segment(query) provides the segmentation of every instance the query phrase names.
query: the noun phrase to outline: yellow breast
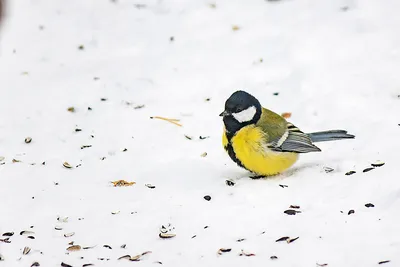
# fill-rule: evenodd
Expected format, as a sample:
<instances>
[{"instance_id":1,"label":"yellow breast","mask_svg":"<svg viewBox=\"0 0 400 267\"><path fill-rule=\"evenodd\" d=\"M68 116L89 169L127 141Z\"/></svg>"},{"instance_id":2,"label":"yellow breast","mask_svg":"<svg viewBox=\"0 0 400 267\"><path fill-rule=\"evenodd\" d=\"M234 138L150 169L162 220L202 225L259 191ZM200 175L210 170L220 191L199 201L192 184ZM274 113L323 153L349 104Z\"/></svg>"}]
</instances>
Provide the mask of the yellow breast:
<instances>
[{"instance_id":1,"label":"yellow breast","mask_svg":"<svg viewBox=\"0 0 400 267\"><path fill-rule=\"evenodd\" d=\"M293 165L298 160L298 153L282 152L275 152L269 149L266 144L263 131L259 128L253 125L252 125L241 128L232 138L231 143L236 156L236 157L246 169L259 175L268 176L274 175L280 173ZM228 143L224 132L223 143L225 148Z\"/></svg>"}]
</instances>

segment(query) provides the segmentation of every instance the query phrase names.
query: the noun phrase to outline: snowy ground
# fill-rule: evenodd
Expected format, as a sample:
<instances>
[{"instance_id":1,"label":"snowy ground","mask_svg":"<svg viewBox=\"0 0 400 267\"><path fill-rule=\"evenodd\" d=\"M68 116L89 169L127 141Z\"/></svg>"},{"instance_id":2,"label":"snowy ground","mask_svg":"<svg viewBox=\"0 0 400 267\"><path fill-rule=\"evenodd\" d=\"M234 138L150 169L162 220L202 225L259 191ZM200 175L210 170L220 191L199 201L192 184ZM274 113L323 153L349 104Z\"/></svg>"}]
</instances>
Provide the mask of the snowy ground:
<instances>
[{"instance_id":1,"label":"snowy ground","mask_svg":"<svg viewBox=\"0 0 400 267\"><path fill-rule=\"evenodd\" d=\"M346 267L400 266L400 188L398 164L400 121L400 33L399 1L345 0L218 1L132 0L9 0L7 17L0 33L0 156L5 158L0 162L0 233L15 232L8 243L0 241L1 266L28 266L37 261L42 266L60 266L61 262L75 266L91 263L97 266L218 266L275 266L279 267L332 266ZM221 147L222 122L218 114L222 111L225 99L236 89L246 89L260 99L263 105L277 112L292 112L290 120L304 131L312 131L342 128L356 135L356 140L319 144L323 152L303 156L294 168L279 177L262 180L250 180L247 173L232 163ZM160 226L170 224L176 236L170 239L159 239ZM117 258L128 254L134 256L151 250L139 263ZM115 187L109 182L121 179L137 183L128 187ZM97 247L69 252L65 249L71 241L82 247ZM182 127L149 116L161 116L178 119ZM385 161L385 165L365 173L362 171L378 160ZM299 205L301 213L290 215L283 213L292 205ZM291 243L274 241L285 236L298 239ZM230 252L218 255L219 248L231 248ZM241 249L256 256L239 256ZM237 183L230 187L224 183L231 178ZM62 166L65 161L74 166L71 170ZM326 174L323 167L332 167L334 171ZM32 249L27 255L23 255L24 246ZM28 136L33 138L29 145L23 141ZM357 172L349 177L344 174L353 170ZM210 202L204 199L205 194L211 196ZM23 230L35 232L20 235ZM73 237L63 236L73 231ZM76 112L66 111L73 106ZM375 207L364 207L371 202ZM210 137L200 141L199 136ZM144 184L153 184L152 190ZM81 149L84 144L92 147Z\"/></svg>"}]
</instances>

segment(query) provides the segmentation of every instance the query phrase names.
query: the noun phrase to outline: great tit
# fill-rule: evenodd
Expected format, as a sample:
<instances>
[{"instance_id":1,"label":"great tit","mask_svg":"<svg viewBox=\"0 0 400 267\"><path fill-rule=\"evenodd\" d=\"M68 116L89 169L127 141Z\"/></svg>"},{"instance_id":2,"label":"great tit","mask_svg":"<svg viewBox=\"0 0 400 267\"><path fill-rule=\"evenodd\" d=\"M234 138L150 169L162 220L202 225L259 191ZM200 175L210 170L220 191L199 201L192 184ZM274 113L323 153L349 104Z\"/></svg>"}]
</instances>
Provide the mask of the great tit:
<instances>
[{"instance_id":1,"label":"great tit","mask_svg":"<svg viewBox=\"0 0 400 267\"><path fill-rule=\"evenodd\" d=\"M260 102L252 95L244 91L236 91L229 97L225 103L225 110L219 115L223 117L224 127L223 136L222 140L223 146L232 160L240 166L255 174L252 178L257 178L279 174L292 166L297 161L299 153L317 152L321 150L312 143L317 142L345 139L351 139L355 137L344 130L333 130L310 133L305 133L281 116L261 106Z\"/></svg>"}]
</instances>

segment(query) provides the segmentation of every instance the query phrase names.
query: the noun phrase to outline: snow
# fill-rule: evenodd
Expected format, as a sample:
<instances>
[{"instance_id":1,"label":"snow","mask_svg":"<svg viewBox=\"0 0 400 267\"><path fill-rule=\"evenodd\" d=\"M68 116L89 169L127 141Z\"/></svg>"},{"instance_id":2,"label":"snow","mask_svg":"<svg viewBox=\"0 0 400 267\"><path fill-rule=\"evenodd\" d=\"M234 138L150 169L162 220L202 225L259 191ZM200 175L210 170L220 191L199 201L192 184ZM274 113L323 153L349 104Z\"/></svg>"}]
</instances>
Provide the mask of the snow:
<instances>
[{"instance_id":1,"label":"snow","mask_svg":"<svg viewBox=\"0 0 400 267\"><path fill-rule=\"evenodd\" d=\"M0 164L0 233L15 231L9 243L0 242L1 266L29 266L36 261L42 266L60 266L61 262L74 266L92 263L98 266L154 266L162 262L162 266L318 266L379 266L379 261L391 260L381 266L399 266L400 185L398 178L400 75L399 1L346 0L216 1L149 0L145 1L68 0L9 0L0 38L0 156L5 158ZM234 165L221 146L222 121L219 115L228 96L237 89L244 89L256 96L263 105L279 113L292 112L290 121L306 132L333 129L347 129L357 139L317 144L324 152L303 155L295 166L282 175L263 180L250 180L249 173ZM160 226L173 226L174 239L159 239ZM133 256L152 250L139 263L116 259L127 254ZM97 246L91 249L70 252L66 250L70 241L83 247ZM137 183L128 187L115 187L109 182L122 179ZM292 205L300 205L301 214L289 215L283 213ZM150 116L161 116L180 120L181 127ZM386 164L369 172L361 172L379 159ZM292 243L274 241L284 236L300 238ZM34 241L18 233L24 230L34 231ZM232 248L231 252L217 255L219 248ZM33 249L28 255L21 255L25 245ZM242 249L256 256L238 256ZM70 170L62 166L65 160L75 167ZM234 186L225 185L227 178L236 181ZM334 171L326 174L323 167L332 167ZM344 174L352 169L357 172L349 177ZM67 222L56 221L59 216L68 218ZM29 145L23 141L28 136L33 138ZM62 235L71 232L76 234L67 238ZM373 203L376 207L366 208L366 203ZM76 112L67 112L68 107L74 107ZM205 194L211 196L210 202L204 199ZM82 150L81 145L93 145ZM157 186L151 190L145 184ZM210 137L200 141L199 136Z\"/></svg>"}]
</instances>

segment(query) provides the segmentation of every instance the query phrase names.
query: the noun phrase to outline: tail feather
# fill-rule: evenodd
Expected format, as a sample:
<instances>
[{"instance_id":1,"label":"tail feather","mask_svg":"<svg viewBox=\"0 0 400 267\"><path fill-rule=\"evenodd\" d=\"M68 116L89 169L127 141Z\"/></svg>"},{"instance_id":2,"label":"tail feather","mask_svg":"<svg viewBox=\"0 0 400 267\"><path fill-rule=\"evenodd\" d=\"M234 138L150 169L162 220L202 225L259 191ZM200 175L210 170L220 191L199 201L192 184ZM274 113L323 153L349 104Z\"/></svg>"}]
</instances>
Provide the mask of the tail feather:
<instances>
[{"instance_id":1,"label":"tail feather","mask_svg":"<svg viewBox=\"0 0 400 267\"><path fill-rule=\"evenodd\" d=\"M310 138L312 142L318 142L329 141L345 139L351 139L355 138L355 136L350 134L347 134L347 131L343 130L328 130L330 131L325 131L310 133L307 134Z\"/></svg>"}]
</instances>

